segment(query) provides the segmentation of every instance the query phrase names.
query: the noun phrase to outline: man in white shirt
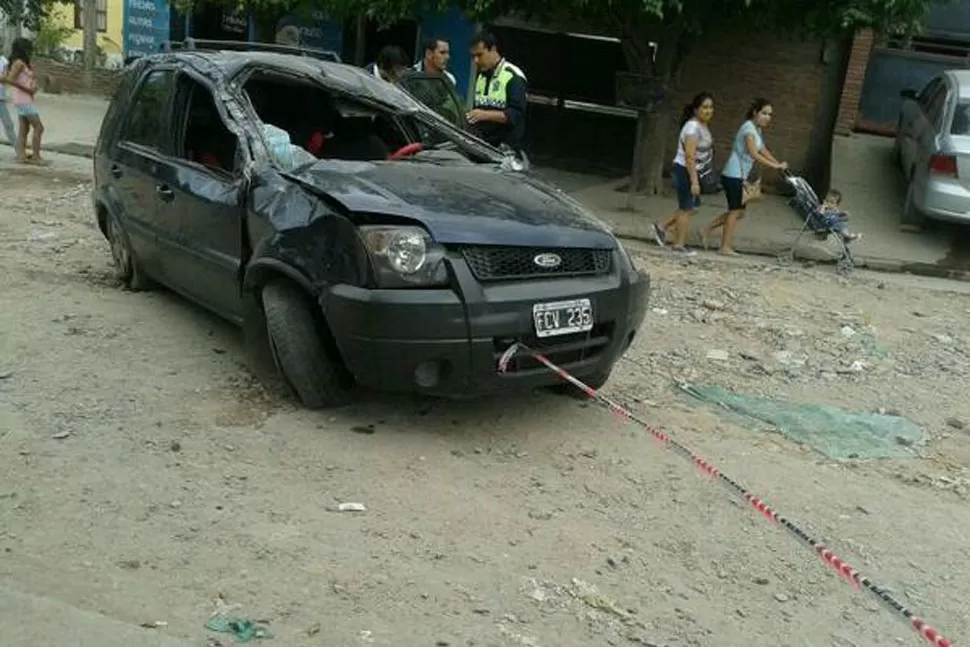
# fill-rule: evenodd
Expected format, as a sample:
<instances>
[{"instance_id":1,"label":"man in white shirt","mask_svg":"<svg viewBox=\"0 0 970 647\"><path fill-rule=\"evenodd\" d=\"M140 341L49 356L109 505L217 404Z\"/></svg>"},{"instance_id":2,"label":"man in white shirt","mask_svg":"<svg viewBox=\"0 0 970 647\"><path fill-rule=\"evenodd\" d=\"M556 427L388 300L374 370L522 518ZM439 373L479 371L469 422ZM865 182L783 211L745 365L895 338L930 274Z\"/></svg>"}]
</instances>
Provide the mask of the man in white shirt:
<instances>
[{"instance_id":1,"label":"man in white shirt","mask_svg":"<svg viewBox=\"0 0 970 647\"><path fill-rule=\"evenodd\" d=\"M2 126L9 144L13 147L16 145L16 133L13 122L10 116L7 105L7 90L6 79L9 69L9 60L0 53L0 123Z\"/></svg>"},{"instance_id":2,"label":"man in white shirt","mask_svg":"<svg viewBox=\"0 0 970 647\"><path fill-rule=\"evenodd\" d=\"M447 68L450 58L450 46L448 41L434 37L423 40L423 58L413 66L414 70L428 74L439 74L445 76L450 82L452 86L456 86L456 79L454 75L447 70Z\"/></svg>"}]
</instances>

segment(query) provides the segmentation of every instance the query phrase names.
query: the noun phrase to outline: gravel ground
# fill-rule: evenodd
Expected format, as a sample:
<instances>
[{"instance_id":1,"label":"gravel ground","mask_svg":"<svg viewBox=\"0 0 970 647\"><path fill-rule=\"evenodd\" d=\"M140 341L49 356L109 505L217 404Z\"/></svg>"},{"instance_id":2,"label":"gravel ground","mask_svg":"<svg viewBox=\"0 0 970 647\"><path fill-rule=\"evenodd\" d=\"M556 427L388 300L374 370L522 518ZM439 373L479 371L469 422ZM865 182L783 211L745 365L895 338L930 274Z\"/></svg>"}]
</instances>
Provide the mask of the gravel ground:
<instances>
[{"instance_id":1,"label":"gravel ground","mask_svg":"<svg viewBox=\"0 0 970 647\"><path fill-rule=\"evenodd\" d=\"M86 184L48 170L4 171L0 226L0 445L7 460L0 476L0 581L11 590L46 596L132 624L164 621L156 630L196 645L231 645L232 639L203 629L215 605L235 605L242 616L266 621L281 645L522 645L918 645L922 640L874 599L845 585L805 548L643 433L594 405L544 393L462 403L368 395L347 409L314 414L271 396L245 371L239 332L165 291L131 294L113 282L107 246L92 224ZM965 285L859 273L843 281L829 267L780 269L760 261L676 260L647 247L631 247L640 265L650 268L656 290L648 324L604 391L681 440L770 502L955 640L970 636L968 538L970 511L969 297ZM670 385L681 378L744 392L906 416L922 426L925 436L910 460L834 461L773 433L740 425L677 394ZM339 503L362 503L365 512L339 512Z\"/></svg>"}]
</instances>

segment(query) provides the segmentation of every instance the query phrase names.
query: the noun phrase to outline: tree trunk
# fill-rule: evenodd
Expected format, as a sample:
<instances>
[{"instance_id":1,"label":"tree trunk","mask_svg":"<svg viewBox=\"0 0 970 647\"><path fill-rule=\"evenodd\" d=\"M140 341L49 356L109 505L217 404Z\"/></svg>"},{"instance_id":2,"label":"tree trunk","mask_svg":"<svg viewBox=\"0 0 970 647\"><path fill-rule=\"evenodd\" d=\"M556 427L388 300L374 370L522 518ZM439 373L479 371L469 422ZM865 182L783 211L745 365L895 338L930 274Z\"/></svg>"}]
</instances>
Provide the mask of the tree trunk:
<instances>
[{"instance_id":1,"label":"tree trunk","mask_svg":"<svg viewBox=\"0 0 970 647\"><path fill-rule=\"evenodd\" d=\"M666 148L671 127L677 111L674 83L683 55L684 26L678 21L659 23L647 26L635 23L624 35L623 47L630 72L653 77L663 87L664 101L653 111L639 113L633 165L631 176L631 192L644 193L651 195L661 194L664 186L662 173L667 155ZM656 43L657 49L655 57L650 42Z\"/></svg>"},{"instance_id":2,"label":"tree trunk","mask_svg":"<svg viewBox=\"0 0 970 647\"><path fill-rule=\"evenodd\" d=\"M93 90L93 72L95 68L97 59L97 0L83 0L83 40L84 62L84 85L89 92Z\"/></svg>"}]
</instances>

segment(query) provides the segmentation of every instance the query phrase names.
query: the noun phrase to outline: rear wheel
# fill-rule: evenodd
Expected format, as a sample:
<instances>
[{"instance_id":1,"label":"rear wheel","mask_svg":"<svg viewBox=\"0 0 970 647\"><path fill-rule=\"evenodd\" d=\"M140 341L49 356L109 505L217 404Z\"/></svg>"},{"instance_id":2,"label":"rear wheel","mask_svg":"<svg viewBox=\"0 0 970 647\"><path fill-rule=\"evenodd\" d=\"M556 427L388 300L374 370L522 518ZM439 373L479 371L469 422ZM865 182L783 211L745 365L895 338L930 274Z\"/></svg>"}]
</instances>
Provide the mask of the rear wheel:
<instances>
[{"instance_id":1,"label":"rear wheel","mask_svg":"<svg viewBox=\"0 0 970 647\"><path fill-rule=\"evenodd\" d=\"M262 300L269 341L277 367L284 380L305 407L312 409L338 406L350 401L352 381L344 368L327 350L322 333L306 296L301 289L289 281L279 280L267 284L262 291Z\"/></svg>"},{"instance_id":2,"label":"rear wheel","mask_svg":"<svg viewBox=\"0 0 970 647\"><path fill-rule=\"evenodd\" d=\"M117 219L111 215L107 215L106 234L110 246L116 278L133 291L147 290L152 286L151 280L143 274L133 253L127 233Z\"/></svg>"},{"instance_id":3,"label":"rear wheel","mask_svg":"<svg viewBox=\"0 0 970 647\"><path fill-rule=\"evenodd\" d=\"M562 395L565 395L580 400L586 400L591 397L583 390L568 382L564 382L551 387L552 392ZM604 386L609 379L611 374L611 370L607 370L585 378L576 378L594 390L598 390Z\"/></svg>"}]
</instances>

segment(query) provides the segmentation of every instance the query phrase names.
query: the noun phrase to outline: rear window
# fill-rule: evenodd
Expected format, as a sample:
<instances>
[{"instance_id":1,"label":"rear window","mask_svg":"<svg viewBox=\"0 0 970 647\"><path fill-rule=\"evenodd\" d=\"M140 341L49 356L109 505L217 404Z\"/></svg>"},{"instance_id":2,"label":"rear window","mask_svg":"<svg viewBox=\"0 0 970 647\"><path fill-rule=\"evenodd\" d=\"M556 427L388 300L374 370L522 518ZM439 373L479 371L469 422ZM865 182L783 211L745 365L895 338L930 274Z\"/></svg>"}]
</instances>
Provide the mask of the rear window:
<instances>
[{"instance_id":1,"label":"rear window","mask_svg":"<svg viewBox=\"0 0 970 647\"><path fill-rule=\"evenodd\" d=\"M950 131L951 135L964 136L970 135L970 102L962 101L956 105Z\"/></svg>"}]
</instances>

